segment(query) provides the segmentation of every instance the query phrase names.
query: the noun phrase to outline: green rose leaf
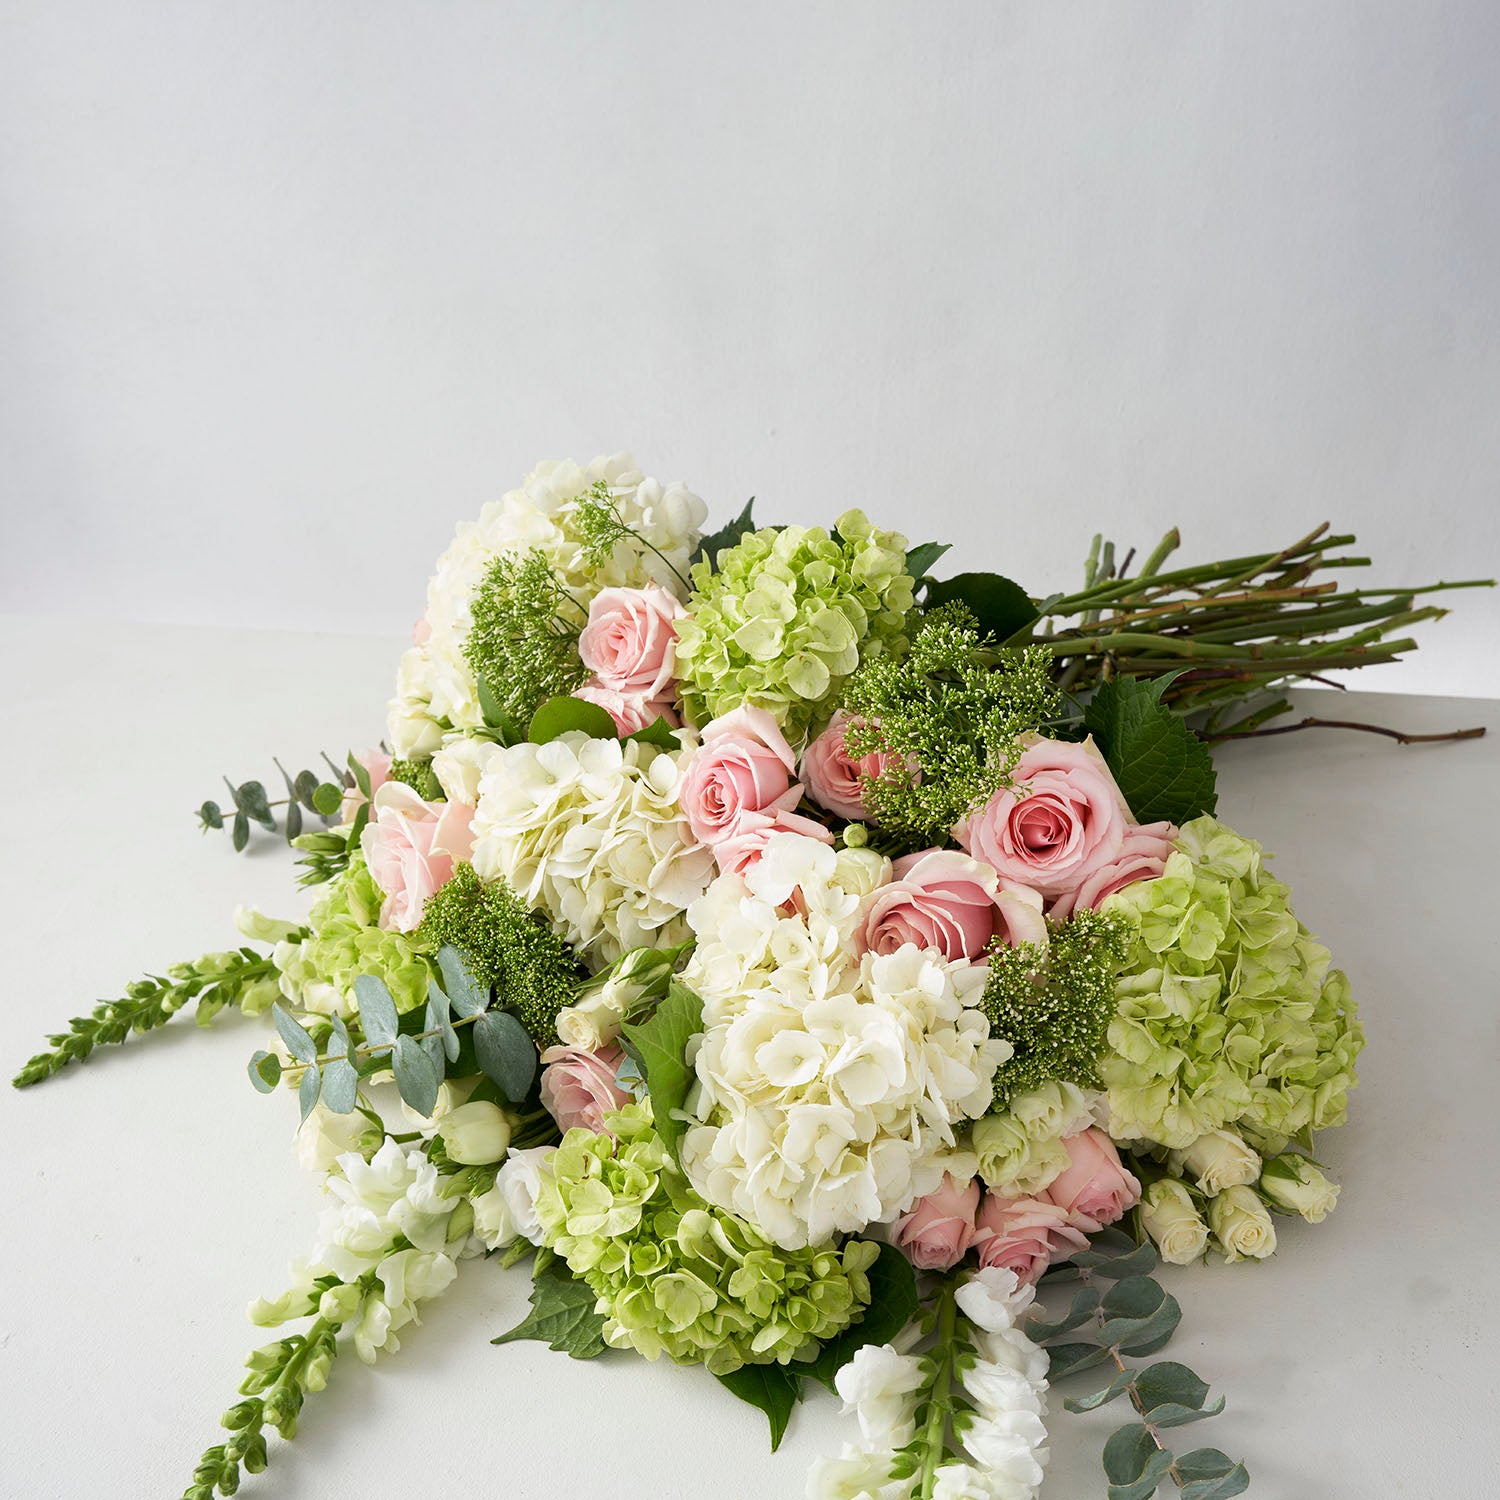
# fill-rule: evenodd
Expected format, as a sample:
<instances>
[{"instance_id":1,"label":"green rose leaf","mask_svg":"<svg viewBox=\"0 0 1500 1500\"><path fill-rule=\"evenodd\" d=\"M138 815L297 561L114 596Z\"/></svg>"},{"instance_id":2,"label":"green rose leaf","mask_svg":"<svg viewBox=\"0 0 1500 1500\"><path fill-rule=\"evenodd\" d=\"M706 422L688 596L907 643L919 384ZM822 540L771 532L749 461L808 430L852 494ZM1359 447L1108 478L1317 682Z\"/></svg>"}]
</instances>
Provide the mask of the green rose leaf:
<instances>
[{"instance_id":1,"label":"green rose leaf","mask_svg":"<svg viewBox=\"0 0 1500 1500\"><path fill-rule=\"evenodd\" d=\"M360 1020L367 1041L378 1047L388 1046L394 1043L400 1027L395 1002L387 985L375 975L357 975L353 983Z\"/></svg>"},{"instance_id":2,"label":"green rose leaf","mask_svg":"<svg viewBox=\"0 0 1500 1500\"><path fill-rule=\"evenodd\" d=\"M746 1365L735 1371L716 1377L734 1395L765 1413L769 1423L772 1452L778 1448L787 1427L792 1410L801 1397L801 1376L778 1364Z\"/></svg>"},{"instance_id":3,"label":"green rose leaf","mask_svg":"<svg viewBox=\"0 0 1500 1500\"><path fill-rule=\"evenodd\" d=\"M658 716L652 723L624 737L627 742L645 742L665 751L677 751L680 747L676 734L665 718Z\"/></svg>"},{"instance_id":4,"label":"green rose leaf","mask_svg":"<svg viewBox=\"0 0 1500 1500\"><path fill-rule=\"evenodd\" d=\"M949 579L928 582L924 604L929 608L946 603L961 603L971 611L983 631L1002 644L1025 631L1039 618L1035 604L1023 589L1008 578L991 573L964 573Z\"/></svg>"},{"instance_id":5,"label":"green rose leaf","mask_svg":"<svg viewBox=\"0 0 1500 1500\"><path fill-rule=\"evenodd\" d=\"M691 557L691 562L708 561L711 567L717 567L717 559L720 552L737 545L744 536L755 529L752 514L754 499L753 495L746 503L740 514L718 531L703 537Z\"/></svg>"},{"instance_id":6,"label":"green rose leaf","mask_svg":"<svg viewBox=\"0 0 1500 1500\"><path fill-rule=\"evenodd\" d=\"M1151 1353L1166 1343L1180 1321L1181 1314L1178 1302L1150 1277L1137 1276L1120 1280L1106 1294L1101 1304L1104 1319L1099 1333L1101 1344L1118 1346L1122 1352L1135 1355Z\"/></svg>"},{"instance_id":7,"label":"green rose leaf","mask_svg":"<svg viewBox=\"0 0 1500 1500\"><path fill-rule=\"evenodd\" d=\"M596 1295L586 1284L571 1275L564 1262L554 1260L537 1272L530 1295L531 1311L520 1325L490 1341L496 1345L521 1340L540 1340L554 1350L576 1358L593 1358L607 1348L603 1335L605 1317L595 1311Z\"/></svg>"},{"instance_id":8,"label":"green rose leaf","mask_svg":"<svg viewBox=\"0 0 1500 1500\"><path fill-rule=\"evenodd\" d=\"M904 1254L891 1245L882 1243L876 1261L869 1270L870 1302L862 1317L822 1346L815 1360L799 1367L799 1371L835 1392L835 1375L864 1345L890 1343L918 1313L920 1302L913 1267Z\"/></svg>"},{"instance_id":9,"label":"green rose leaf","mask_svg":"<svg viewBox=\"0 0 1500 1500\"><path fill-rule=\"evenodd\" d=\"M1172 1454L1157 1447L1150 1431L1142 1424L1131 1424L1114 1431L1103 1449L1103 1463L1108 1483L1108 1500L1145 1500L1154 1493L1172 1465Z\"/></svg>"},{"instance_id":10,"label":"green rose leaf","mask_svg":"<svg viewBox=\"0 0 1500 1500\"><path fill-rule=\"evenodd\" d=\"M1159 698L1175 674L1152 680L1124 677L1102 683L1085 709L1084 725L1092 734L1134 815L1143 823L1166 819L1180 825L1216 808L1216 775L1210 750Z\"/></svg>"},{"instance_id":11,"label":"green rose leaf","mask_svg":"<svg viewBox=\"0 0 1500 1500\"><path fill-rule=\"evenodd\" d=\"M324 1067L321 1094L322 1101L327 1109L336 1114L349 1114L354 1110L357 1100L358 1074L352 1063L346 1058L341 1057L331 1061Z\"/></svg>"},{"instance_id":12,"label":"green rose leaf","mask_svg":"<svg viewBox=\"0 0 1500 1500\"><path fill-rule=\"evenodd\" d=\"M1181 1480L1180 1500L1224 1500L1244 1492L1249 1486L1249 1475L1243 1464L1234 1462L1218 1449L1206 1448L1187 1453L1176 1464Z\"/></svg>"},{"instance_id":13,"label":"green rose leaf","mask_svg":"<svg viewBox=\"0 0 1500 1500\"><path fill-rule=\"evenodd\" d=\"M392 1061L395 1080L402 1100L420 1115L430 1116L436 1106L438 1089L442 1079L442 1072L414 1038L403 1034L397 1039Z\"/></svg>"},{"instance_id":14,"label":"green rose leaf","mask_svg":"<svg viewBox=\"0 0 1500 1500\"><path fill-rule=\"evenodd\" d=\"M266 1094L272 1093L280 1080L282 1069L280 1059L275 1055L262 1050L257 1050L248 1065L249 1078L257 1091Z\"/></svg>"},{"instance_id":15,"label":"green rose leaf","mask_svg":"<svg viewBox=\"0 0 1500 1500\"><path fill-rule=\"evenodd\" d=\"M683 1108L694 1074L683 1058L690 1039L702 1029L702 1002L699 996L675 977L669 985L667 995L648 1020L637 1025L627 1025L621 1028L622 1043L646 1080L656 1130L675 1155L685 1125L673 1115Z\"/></svg>"},{"instance_id":16,"label":"green rose leaf","mask_svg":"<svg viewBox=\"0 0 1500 1500\"><path fill-rule=\"evenodd\" d=\"M535 1044L520 1021L509 1012L489 1011L480 1016L472 1028L476 1057L483 1072L495 1083L510 1102L518 1103L525 1099L535 1075L538 1060Z\"/></svg>"},{"instance_id":17,"label":"green rose leaf","mask_svg":"<svg viewBox=\"0 0 1500 1500\"><path fill-rule=\"evenodd\" d=\"M951 544L932 542L927 542L910 549L906 555L906 571L912 579L918 580L926 576L934 564L951 549Z\"/></svg>"},{"instance_id":18,"label":"green rose leaf","mask_svg":"<svg viewBox=\"0 0 1500 1500\"><path fill-rule=\"evenodd\" d=\"M317 1045L304 1027L293 1018L278 1001L272 1005L272 1017L277 1030L293 1057L304 1063L313 1063L318 1055Z\"/></svg>"},{"instance_id":19,"label":"green rose leaf","mask_svg":"<svg viewBox=\"0 0 1500 1500\"><path fill-rule=\"evenodd\" d=\"M593 738L611 740L618 738L617 726L608 712L596 704L567 695L551 697L539 707L531 718L527 738L533 744L545 744L570 731L581 731Z\"/></svg>"}]
</instances>

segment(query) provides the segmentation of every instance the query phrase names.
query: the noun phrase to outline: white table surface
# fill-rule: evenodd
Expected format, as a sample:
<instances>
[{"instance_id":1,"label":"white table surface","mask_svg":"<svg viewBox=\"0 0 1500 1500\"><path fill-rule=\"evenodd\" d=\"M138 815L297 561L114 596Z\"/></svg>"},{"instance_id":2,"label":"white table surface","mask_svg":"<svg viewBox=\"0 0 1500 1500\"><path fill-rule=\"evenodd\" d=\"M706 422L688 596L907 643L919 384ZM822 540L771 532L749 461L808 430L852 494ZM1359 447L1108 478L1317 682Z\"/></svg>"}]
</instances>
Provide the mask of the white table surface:
<instances>
[{"instance_id":1,"label":"white table surface","mask_svg":"<svg viewBox=\"0 0 1500 1500\"><path fill-rule=\"evenodd\" d=\"M1183 1435L1248 1459L1258 1500L1492 1497L1500 1386L1495 1295L1500 1018L1500 707L1495 702L1312 694L1317 709L1421 729L1487 722L1491 737L1475 743L1404 748L1374 737L1313 731L1221 752L1221 814L1274 850L1302 915L1350 973L1369 1037L1349 1126L1320 1138L1320 1152L1345 1185L1339 1210L1320 1228L1282 1223L1282 1251L1267 1264L1168 1272L1185 1314L1173 1352L1228 1394L1227 1414ZM254 1093L243 1068L263 1030L235 1015L204 1033L184 1019L29 1091L0 1090L6 1176L0 1252L0 1497L176 1497L234 1395L246 1351L269 1338L244 1321L247 1300L282 1289L289 1259L309 1248L317 1191L291 1155L294 1099ZM288 853L264 838L247 857L196 831L191 811L230 776L271 778L273 752L290 768L378 740L399 641L94 624L4 619L7 673L0 769L6 812L0 870L6 997L0 1064L8 1078L50 1031L143 972L235 941L230 916L240 902L292 916L304 908ZM834 1398L815 1391L773 1458L760 1417L699 1372L614 1354L584 1365L535 1344L489 1345L524 1312L528 1276L473 1261L396 1354L368 1370L349 1354L304 1410L301 1434L241 1494L306 1500L469 1492L525 1500L601 1495L658 1500L753 1500L800 1495L808 1463L849 1435ZM1102 1496L1097 1450L1114 1412L1076 1417L1056 1411L1046 1500Z\"/></svg>"}]
</instances>

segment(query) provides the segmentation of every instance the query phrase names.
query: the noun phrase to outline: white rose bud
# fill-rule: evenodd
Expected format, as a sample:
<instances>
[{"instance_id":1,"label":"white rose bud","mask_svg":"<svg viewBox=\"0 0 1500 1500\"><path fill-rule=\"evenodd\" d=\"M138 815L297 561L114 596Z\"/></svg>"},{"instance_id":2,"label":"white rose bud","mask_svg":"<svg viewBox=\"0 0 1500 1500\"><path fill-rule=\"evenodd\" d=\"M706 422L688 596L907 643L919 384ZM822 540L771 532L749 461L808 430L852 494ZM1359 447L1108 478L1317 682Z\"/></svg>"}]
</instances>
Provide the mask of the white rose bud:
<instances>
[{"instance_id":1,"label":"white rose bud","mask_svg":"<svg viewBox=\"0 0 1500 1500\"><path fill-rule=\"evenodd\" d=\"M1255 1192L1247 1186L1237 1184L1210 1200L1208 1213L1210 1225L1229 1263L1248 1258L1259 1259L1272 1255L1276 1247L1276 1232L1269 1213Z\"/></svg>"},{"instance_id":2,"label":"white rose bud","mask_svg":"<svg viewBox=\"0 0 1500 1500\"><path fill-rule=\"evenodd\" d=\"M1309 1223L1316 1224L1322 1222L1335 1206L1341 1188L1310 1161L1294 1155L1283 1155L1267 1161L1260 1180L1261 1191L1276 1207L1301 1216Z\"/></svg>"},{"instance_id":3,"label":"white rose bud","mask_svg":"<svg viewBox=\"0 0 1500 1500\"><path fill-rule=\"evenodd\" d=\"M1253 1184L1261 1173L1261 1157L1235 1133L1225 1130L1216 1130L1201 1136L1183 1151L1172 1153L1170 1160L1175 1171L1193 1174L1201 1191L1210 1196L1216 1195L1231 1187Z\"/></svg>"},{"instance_id":4,"label":"white rose bud","mask_svg":"<svg viewBox=\"0 0 1500 1500\"><path fill-rule=\"evenodd\" d=\"M611 980L600 988L586 995L575 1005L563 1008L556 1018L556 1030L563 1045L595 1053L613 1042L618 1034L627 1010L617 1001L615 981Z\"/></svg>"},{"instance_id":5,"label":"white rose bud","mask_svg":"<svg viewBox=\"0 0 1500 1500\"><path fill-rule=\"evenodd\" d=\"M831 882L848 894L863 898L890 880L891 862L886 856L866 847L844 847L838 851Z\"/></svg>"},{"instance_id":6,"label":"white rose bud","mask_svg":"<svg viewBox=\"0 0 1500 1500\"><path fill-rule=\"evenodd\" d=\"M485 1165L499 1161L505 1156L511 1137L510 1121L498 1106L487 1101L474 1101L458 1106L445 1116L437 1131L450 1160L465 1165Z\"/></svg>"},{"instance_id":7,"label":"white rose bud","mask_svg":"<svg viewBox=\"0 0 1500 1500\"><path fill-rule=\"evenodd\" d=\"M1190 1264L1203 1255L1208 1243L1208 1229L1184 1184L1176 1179L1164 1178L1150 1184L1145 1191L1139 1209L1142 1225L1157 1247L1163 1262L1180 1265Z\"/></svg>"}]
</instances>

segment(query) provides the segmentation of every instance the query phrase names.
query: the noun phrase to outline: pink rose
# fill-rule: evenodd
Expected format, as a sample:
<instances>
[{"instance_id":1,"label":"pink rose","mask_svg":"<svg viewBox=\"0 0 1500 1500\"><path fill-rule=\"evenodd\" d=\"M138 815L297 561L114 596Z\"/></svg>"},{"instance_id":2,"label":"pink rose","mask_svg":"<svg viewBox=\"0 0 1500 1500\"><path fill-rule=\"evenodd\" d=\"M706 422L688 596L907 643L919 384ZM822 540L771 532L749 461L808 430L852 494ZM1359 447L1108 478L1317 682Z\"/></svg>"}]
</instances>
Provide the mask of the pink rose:
<instances>
[{"instance_id":1,"label":"pink rose","mask_svg":"<svg viewBox=\"0 0 1500 1500\"><path fill-rule=\"evenodd\" d=\"M392 759L390 755L378 749L368 749L357 754L355 758L364 768L370 781L370 793L372 797L388 780ZM341 806L341 819L346 824L351 823L358 808L367 799L356 783L345 790Z\"/></svg>"},{"instance_id":2,"label":"pink rose","mask_svg":"<svg viewBox=\"0 0 1500 1500\"><path fill-rule=\"evenodd\" d=\"M1005 882L1029 886L1050 900L1072 894L1092 875L1119 856L1127 829L1134 822L1105 762L1090 738L1079 744L1037 738L1023 753L1014 772L1014 786L1002 789L953 831L959 845L991 865Z\"/></svg>"},{"instance_id":3,"label":"pink rose","mask_svg":"<svg viewBox=\"0 0 1500 1500\"><path fill-rule=\"evenodd\" d=\"M663 717L671 727L678 727L679 722L671 699L649 700L641 696L622 693L601 683L598 679L591 679L573 690L572 696L595 704L605 709L614 721L618 733L623 736L635 733Z\"/></svg>"},{"instance_id":4,"label":"pink rose","mask_svg":"<svg viewBox=\"0 0 1500 1500\"><path fill-rule=\"evenodd\" d=\"M991 1193L985 1196L978 1215L975 1242L981 1267L1000 1267L1012 1271L1022 1284L1034 1284L1053 1261L1062 1261L1087 1245L1087 1233L1071 1224L1065 1211L1046 1199L1029 1198L1007 1199Z\"/></svg>"},{"instance_id":5,"label":"pink rose","mask_svg":"<svg viewBox=\"0 0 1500 1500\"><path fill-rule=\"evenodd\" d=\"M975 1216L980 1202L981 1188L976 1178L961 1187L948 1173L935 1191L920 1199L894 1225L894 1243L919 1270L946 1270L957 1264L968 1251L976 1232Z\"/></svg>"},{"instance_id":6,"label":"pink rose","mask_svg":"<svg viewBox=\"0 0 1500 1500\"><path fill-rule=\"evenodd\" d=\"M601 687L644 702L670 696L675 668L675 620L686 613L677 599L657 585L640 588L609 587L602 590L589 604L588 621L579 638L579 656Z\"/></svg>"},{"instance_id":7,"label":"pink rose","mask_svg":"<svg viewBox=\"0 0 1500 1500\"><path fill-rule=\"evenodd\" d=\"M617 1043L595 1052L576 1047L556 1046L546 1049L541 1055L540 1097L543 1104L562 1130L578 1127L597 1133L604 1133L604 1115L628 1102L630 1096L614 1081L625 1053Z\"/></svg>"},{"instance_id":8,"label":"pink rose","mask_svg":"<svg viewBox=\"0 0 1500 1500\"><path fill-rule=\"evenodd\" d=\"M1040 896L1031 891L999 893L996 873L983 863L957 851L933 849L899 858L893 867L894 880L874 892L867 902L856 940L859 949L887 955L907 943L938 951L948 962L982 959L996 935L1013 946L1023 941L1046 941L1047 934Z\"/></svg>"},{"instance_id":9,"label":"pink rose","mask_svg":"<svg viewBox=\"0 0 1500 1500\"><path fill-rule=\"evenodd\" d=\"M1069 1166L1048 1185L1042 1196L1065 1211L1074 1227L1091 1232L1117 1220L1140 1200L1141 1184L1123 1165L1117 1149L1108 1134L1096 1128L1090 1128L1064 1139L1063 1143L1069 1154Z\"/></svg>"},{"instance_id":10,"label":"pink rose","mask_svg":"<svg viewBox=\"0 0 1500 1500\"><path fill-rule=\"evenodd\" d=\"M449 804L425 802L414 789L400 782L386 782L374 796L370 819L361 836L361 849L372 877L385 896L380 916L380 927L409 932L419 925L426 900L453 876L454 856L438 833ZM453 822L445 826L450 833L458 830ZM468 818L462 819L463 832L467 832ZM471 818L473 809L464 809Z\"/></svg>"},{"instance_id":11,"label":"pink rose","mask_svg":"<svg viewBox=\"0 0 1500 1500\"><path fill-rule=\"evenodd\" d=\"M856 820L869 816L864 800L864 780L880 780L895 757L879 751L855 759L848 751L845 742L847 729L863 722L840 709L834 715L827 728L810 743L804 753L801 771L812 800L825 809L847 819Z\"/></svg>"},{"instance_id":12,"label":"pink rose","mask_svg":"<svg viewBox=\"0 0 1500 1500\"><path fill-rule=\"evenodd\" d=\"M803 815L778 809L771 813L747 813L741 818L737 831L714 845L715 858L722 873L742 875L759 861L771 839L778 834L791 834L813 838L825 843L833 843L833 835L824 825Z\"/></svg>"},{"instance_id":13,"label":"pink rose","mask_svg":"<svg viewBox=\"0 0 1500 1500\"><path fill-rule=\"evenodd\" d=\"M801 799L802 785L794 781L795 756L774 718L762 708L742 707L711 721L701 730L701 744L686 761L680 791L681 804L695 838L703 845L713 846L740 833L747 814L791 812Z\"/></svg>"},{"instance_id":14,"label":"pink rose","mask_svg":"<svg viewBox=\"0 0 1500 1500\"><path fill-rule=\"evenodd\" d=\"M1173 852L1178 829L1168 821L1136 826L1127 829L1121 849L1114 859L1096 869L1072 892L1059 898L1050 913L1058 921L1066 920L1077 910L1098 908L1108 897L1138 881L1157 878L1162 874L1167 860Z\"/></svg>"}]
</instances>

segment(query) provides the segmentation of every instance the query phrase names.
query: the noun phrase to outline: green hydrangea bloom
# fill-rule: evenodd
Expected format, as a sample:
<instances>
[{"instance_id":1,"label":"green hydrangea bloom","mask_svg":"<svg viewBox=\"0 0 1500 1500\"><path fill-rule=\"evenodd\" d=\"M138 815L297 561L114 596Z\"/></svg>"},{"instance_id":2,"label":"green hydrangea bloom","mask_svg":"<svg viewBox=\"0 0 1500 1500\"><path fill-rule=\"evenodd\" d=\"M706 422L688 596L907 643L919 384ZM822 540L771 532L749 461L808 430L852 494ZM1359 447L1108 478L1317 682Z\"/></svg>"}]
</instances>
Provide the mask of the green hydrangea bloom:
<instances>
[{"instance_id":1,"label":"green hydrangea bloom","mask_svg":"<svg viewBox=\"0 0 1500 1500\"><path fill-rule=\"evenodd\" d=\"M1181 1150L1206 1131L1233 1126L1263 1152L1275 1153L1300 1132L1342 1124L1363 1038L1345 974L1328 969L1330 953L1297 921L1288 902L1288 887L1265 872L1261 846L1205 815L1184 826L1162 877L1130 886L1106 903L1104 910L1131 918L1136 935L1117 989L1118 1005L1099 1070L1109 1092L1112 1131L1121 1139L1142 1139Z\"/></svg>"},{"instance_id":2,"label":"green hydrangea bloom","mask_svg":"<svg viewBox=\"0 0 1500 1500\"><path fill-rule=\"evenodd\" d=\"M362 856L355 852L346 870L331 883L309 914L310 936L298 943L281 943L274 952L283 994L305 1010L349 1016L356 1012L352 981L363 973L383 979L402 1013L426 1004L430 979L437 973L426 957L436 948L407 934L379 929L378 923L383 897Z\"/></svg>"},{"instance_id":3,"label":"green hydrangea bloom","mask_svg":"<svg viewBox=\"0 0 1500 1500\"><path fill-rule=\"evenodd\" d=\"M905 566L906 539L898 533L876 530L859 510L850 510L838 518L835 532L797 526L759 530L719 554L718 572L706 561L694 565L688 615L677 623L677 668L688 718L699 724L749 702L772 713L795 744L837 708L841 684L863 659L904 648L906 619L914 604L914 583Z\"/></svg>"},{"instance_id":4,"label":"green hydrangea bloom","mask_svg":"<svg viewBox=\"0 0 1500 1500\"><path fill-rule=\"evenodd\" d=\"M537 1210L545 1241L597 1295L599 1310L606 1313L605 1339L614 1347L630 1347L651 1360L664 1354L678 1363L702 1363L714 1374L726 1374L746 1364L788 1363L814 1357L818 1345L861 1316L871 1297L867 1272L879 1254L876 1243L861 1240L788 1252L769 1242L743 1220L707 1204L692 1191L655 1130L648 1102L629 1104L605 1117L613 1136L575 1128L567 1132L543 1175Z\"/></svg>"}]
</instances>

